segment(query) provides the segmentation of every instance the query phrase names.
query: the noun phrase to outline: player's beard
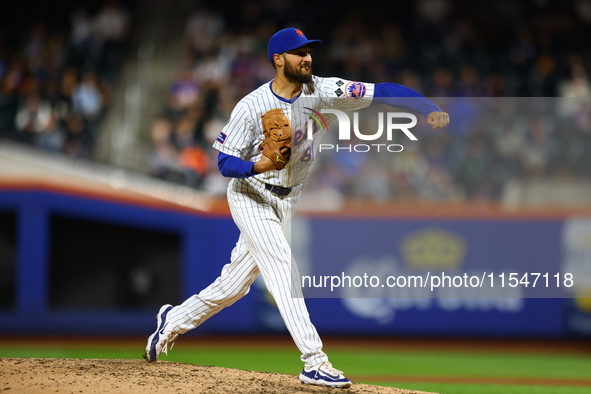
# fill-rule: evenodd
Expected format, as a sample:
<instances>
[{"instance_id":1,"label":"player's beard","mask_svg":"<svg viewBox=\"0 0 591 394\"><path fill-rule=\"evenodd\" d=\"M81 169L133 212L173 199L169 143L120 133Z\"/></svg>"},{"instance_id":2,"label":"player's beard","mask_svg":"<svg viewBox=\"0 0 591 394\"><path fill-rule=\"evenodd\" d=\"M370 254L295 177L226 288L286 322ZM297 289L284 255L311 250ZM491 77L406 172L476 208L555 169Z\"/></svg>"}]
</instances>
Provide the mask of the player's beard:
<instances>
[{"instance_id":1,"label":"player's beard","mask_svg":"<svg viewBox=\"0 0 591 394\"><path fill-rule=\"evenodd\" d=\"M285 64L284 75L288 78L300 83L305 84L309 84L312 80L312 68L310 64L307 69L300 67L299 68L294 66L285 59Z\"/></svg>"}]
</instances>

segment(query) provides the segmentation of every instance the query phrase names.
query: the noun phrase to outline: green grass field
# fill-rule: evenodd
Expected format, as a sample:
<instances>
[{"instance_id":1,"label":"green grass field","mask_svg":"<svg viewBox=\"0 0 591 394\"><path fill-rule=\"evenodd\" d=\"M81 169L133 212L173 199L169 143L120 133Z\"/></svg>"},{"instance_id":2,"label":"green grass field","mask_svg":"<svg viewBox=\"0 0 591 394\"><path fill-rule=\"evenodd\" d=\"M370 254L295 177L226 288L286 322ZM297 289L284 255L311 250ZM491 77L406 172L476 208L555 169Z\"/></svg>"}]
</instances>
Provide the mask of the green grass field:
<instances>
[{"instance_id":1,"label":"green grass field","mask_svg":"<svg viewBox=\"0 0 591 394\"><path fill-rule=\"evenodd\" d=\"M574 394L591 393L591 358L588 354L575 352L481 351L418 350L368 349L353 346L346 349L328 349L332 363L356 382L449 394L491 394L496 393L535 394ZM179 340L168 356L162 355L161 360L297 375L302 365L294 346L271 346L261 349L247 344L239 348L222 344L216 344ZM49 341L29 345L21 342L12 345L9 341L1 342L0 357L32 357L132 359L141 357L144 342L131 340L112 344L108 342L86 346L67 344L62 341L56 343Z\"/></svg>"}]
</instances>

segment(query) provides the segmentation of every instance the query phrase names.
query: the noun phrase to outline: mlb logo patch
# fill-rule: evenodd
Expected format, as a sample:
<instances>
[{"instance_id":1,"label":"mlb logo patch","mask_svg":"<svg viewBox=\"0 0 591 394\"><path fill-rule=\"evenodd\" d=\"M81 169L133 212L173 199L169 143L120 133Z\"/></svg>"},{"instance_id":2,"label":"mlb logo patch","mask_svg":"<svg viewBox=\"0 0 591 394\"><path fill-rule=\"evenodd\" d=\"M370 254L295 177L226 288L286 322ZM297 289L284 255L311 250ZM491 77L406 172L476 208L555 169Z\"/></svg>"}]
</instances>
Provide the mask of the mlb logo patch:
<instances>
[{"instance_id":1,"label":"mlb logo patch","mask_svg":"<svg viewBox=\"0 0 591 394\"><path fill-rule=\"evenodd\" d=\"M365 95L367 90L366 86L362 83L358 82L349 82L345 87L345 92L348 98L355 99L355 100L363 98Z\"/></svg>"},{"instance_id":2,"label":"mlb logo patch","mask_svg":"<svg viewBox=\"0 0 591 394\"><path fill-rule=\"evenodd\" d=\"M216 139L216 141L222 144L224 144L225 140L226 140L227 136L225 133L221 132L220 133Z\"/></svg>"}]
</instances>

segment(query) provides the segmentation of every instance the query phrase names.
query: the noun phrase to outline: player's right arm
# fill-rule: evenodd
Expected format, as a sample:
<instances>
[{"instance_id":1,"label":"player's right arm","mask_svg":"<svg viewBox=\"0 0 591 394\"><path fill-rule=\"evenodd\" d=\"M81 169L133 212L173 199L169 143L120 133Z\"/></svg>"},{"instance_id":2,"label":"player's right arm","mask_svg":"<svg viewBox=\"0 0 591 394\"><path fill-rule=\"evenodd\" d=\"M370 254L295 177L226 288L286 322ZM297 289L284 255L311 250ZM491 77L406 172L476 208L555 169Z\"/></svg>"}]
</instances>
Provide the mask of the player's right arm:
<instances>
[{"instance_id":1,"label":"player's right arm","mask_svg":"<svg viewBox=\"0 0 591 394\"><path fill-rule=\"evenodd\" d=\"M373 103L386 105L397 108L417 114L423 114L427 120L428 124L437 129L444 127L450 123L449 115L443 111L433 102L419 93L405 86L393 83L371 83L350 81L335 77L317 78L321 90L330 98L330 107L346 111L364 108Z\"/></svg>"},{"instance_id":2,"label":"player's right arm","mask_svg":"<svg viewBox=\"0 0 591 394\"><path fill-rule=\"evenodd\" d=\"M405 86L393 83L378 83L374 85L374 95L373 102L384 104L409 111L416 114L420 113L424 115L428 124L436 130L446 126L450 123L449 115L443 111L433 102L419 93Z\"/></svg>"}]
</instances>

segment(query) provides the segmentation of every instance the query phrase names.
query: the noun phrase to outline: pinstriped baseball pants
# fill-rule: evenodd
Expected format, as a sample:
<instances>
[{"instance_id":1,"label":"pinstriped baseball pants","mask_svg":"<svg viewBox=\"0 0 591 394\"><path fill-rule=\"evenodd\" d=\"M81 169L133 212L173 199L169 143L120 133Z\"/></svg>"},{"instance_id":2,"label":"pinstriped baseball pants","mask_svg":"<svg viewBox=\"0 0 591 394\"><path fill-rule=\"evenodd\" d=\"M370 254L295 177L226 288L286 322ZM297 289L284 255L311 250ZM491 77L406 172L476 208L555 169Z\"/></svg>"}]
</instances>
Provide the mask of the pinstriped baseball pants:
<instances>
[{"instance_id":1,"label":"pinstriped baseball pants","mask_svg":"<svg viewBox=\"0 0 591 394\"><path fill-rule=\"evenodd\" d=\"M251 285L260 273L263 277L266 287L274 298L286 326L301 354L301 360L308 365L315 365L328 359L322 348L322 343L315 327L311 322L299 284L299 274L284 232L295 211L295 206L303 185L294 188L289 196L279 197L266 190L263 183L255 178L233 179L228 186L228 200L233 218L241 233L237 243L231 254L230 263L224 266L220 276L210 285L198 294L192 296L169 312L170 322L174 331L181 334L197 327L220 310L232 304L248 293Z\"/></svg>"}]
</instances>

